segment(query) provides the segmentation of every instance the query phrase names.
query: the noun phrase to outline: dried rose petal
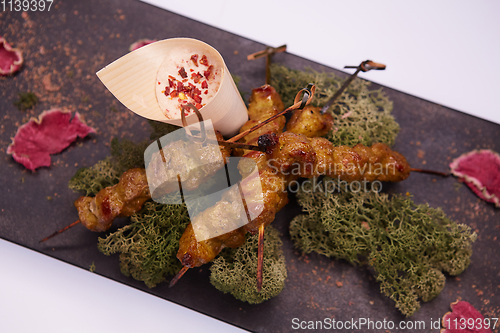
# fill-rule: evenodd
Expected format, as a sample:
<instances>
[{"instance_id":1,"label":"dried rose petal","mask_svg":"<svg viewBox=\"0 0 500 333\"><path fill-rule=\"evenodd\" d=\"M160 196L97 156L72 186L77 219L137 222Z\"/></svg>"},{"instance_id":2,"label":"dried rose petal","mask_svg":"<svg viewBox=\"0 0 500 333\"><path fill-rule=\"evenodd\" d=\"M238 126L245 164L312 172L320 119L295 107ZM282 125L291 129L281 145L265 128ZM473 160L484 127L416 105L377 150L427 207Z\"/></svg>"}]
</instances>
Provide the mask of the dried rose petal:
<instances>
[{"instance_id":1,"label":"dried rose petal","mask_svg":"<svg viewBox=\"0 0 500 333\"><path fill-rule=\"evenodd\" d=\"M21 68L23 61L22 52L18 49L12 48L3 37L0 37L0 75L4 76L13 74Z\"/></svg>"},{"instance_id":2,"label":"dried rose petal","mask_svg":"<svg viewBox=\"0 0 500 333\"><path fill-rule=\"evenodd\" d=\"M465 301L458 301L458 300L450 305L452 311L445 314L442 319L442 323L444 328L440 330L440 333L492 333L490 328L497 322L486 320L486 322L482 314L477 311L471 304Z\"/></svg>"},{"instance_id":3,"label":"dried rose petal","mask_svg":"<svg viewBox=\"0 0 500 333\"><path fill-rule=\"evenodd\" d=\"M149 44L156 42L156 40L145 39L141 39L137 41L130 45L129 50L129 51L133 51Z\"/></svg>"},{"instance_id":4,"label":"dried rose petal","mask_svg":"<svg viewBox=\"0 0 500 333\"><path fill-rule=\"evenodd\" d=\"M451 163L450 166L452 174L464 180L467 185L481 198L486 201L494 203L496 207L500 207L500 157L498 153L487 149L482 150L475 150L460 156Z\"/></svg>"},{"instance_id":5,"label":"dried rose petal","mask_svg":"<svg viewBox=\"0 0 500 333\"><path fill-rule=\"evenodd\" d=\"M19 127L16 134L8 148L7 153L12 155L17 162L23 165L28 169L34 171L37 167L50 166L51 160L50 155L58 153L65 149L78 137L83 138L90 133L95 133L95 129L86 125L80 118L78 111L73 118L71 112L56 109L52 109L41 114L38 119L33 118L28 122Z\"/></svg>"}]
</instances>

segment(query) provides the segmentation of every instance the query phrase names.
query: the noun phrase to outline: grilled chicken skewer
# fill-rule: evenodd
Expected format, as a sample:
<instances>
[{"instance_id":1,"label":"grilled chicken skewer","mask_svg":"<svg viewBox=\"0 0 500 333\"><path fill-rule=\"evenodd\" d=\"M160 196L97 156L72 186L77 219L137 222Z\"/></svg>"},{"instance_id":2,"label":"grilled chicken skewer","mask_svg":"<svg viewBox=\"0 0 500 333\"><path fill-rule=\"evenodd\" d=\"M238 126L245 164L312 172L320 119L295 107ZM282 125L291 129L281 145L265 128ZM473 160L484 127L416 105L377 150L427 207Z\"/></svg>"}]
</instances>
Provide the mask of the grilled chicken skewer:
<instances>
[{"instance_id":1,"label":"grilled chicken skewer","mask_svg":"<svg viewBox=\"0 0 500 333\"><path fill-rule=\"evenodd\" d=\"M334 147L328 140L314 137L308 140L307 136L325 135L332 126L331 116L319 113L318 108L307 107L303 110L296 110L288 127L289 131L281 134L285 121L282 115L239 141L250 144L260 143L267 145L267 153L239 150L239 154L254 160L257 164L264 197L264 209L260 215L249 224L221 236L198 242L195 237L192 224L188 225L180 241L178 257L184 267L171 282L172 286L189 268L199 266L212 260L225 247L237 248L245 242L245 232L258 233L262 240L264 233L264 227L273 221L276 213L288 203L287 192L275 189L286 189L289 182L300 177L314 177L324 174L348 181L363 179L368 180L397 181L405 179L408 175L410 170L405 158L380 143L370 147L360 145L353 147ZM254 90L249 108L250 121L240 130L245 132L245 127L250 128L283 110L283 103L274 89L268 85ZM231 220L235 212L224 208L224 203L235 202L235 197L229 192L220 202L199 214L195 219L206 220ZM99 231L94 225L101 227L110 226L113 218L104 219L96 224L95 220L99 221L99 210L91 210L90 207L99 207L97 195L94 204L83 205L89 198L83 200L78 214L91 223L84 223ZM143 192L136 198L130 197L128 201L135 203L122 212L115 208L115 216L130 216L122 214L138 212L146 198ZM242 162L239 166L241 175L247 175L251 170ZM368 166L378 164L383 166L378 175ZM246 202L246 210L251 209L252 200ZM229 156L229 152L220 147L224 157ZM108 200L115 198L110 191ZM358 172L354 169L351 165L358 165ZM101 201L105 200L106 195L101 195ZM260 277L258 287L263 282ZM293 172L295 167L301 170ZM366 169L370 172L359 172Z\"/></svg>"},{"instance_id":2,"label":"grilled chicken skewer","mask_svg":"<svg viewBox=\"0 0 500 333\"><path fill-rule=\"evenodd\" d=\"M126 217L138 212L142 207L143 203L151 198L148 182L146 168L134 168L123 173L118 184L102 189L95 197L83 196L77 199L74 204L78 211L79 220L41 240L43 242L80 223L91 231L102 232L110 228L115 218L120 217ZM148 174L154 174L154 180L160 184L164 184L161 190L163 195L178 190L178 177L179 173L184 179L190 179L184 184L186 190L195 189L219 170L224 164L212 164L202 169L188 170L185 166L191 163L211 158L214 151L198 150L185 150L187 143L183 141L176 141L154 154L148 166ZM218 146L224 162L231 153L231 149L225 146ZM222 135L216 131L216 139L223 140ZM169 153L166 161L163 149L168 149Z\"/></svg>"},{"instance_id":3,"label":"grilled chicken skewer","mask_svg":"<svg viewBox=\"0 0 500 333\"><path fill-rule=\"evenodd\" d=\"M288 200L286 190L288 183L300 177L310 178L325 175L337 178L344 181L389 181L393 182L405 180L410 175L410 167L405 158L384 144L376 144L371 147L359 145L352 148L345 146L335 147L328 140L321 138L308 138L300 134L285 132L278 136L268 135L270 139L269 149L267 153L253 151L243 155L257 162L264 201L264 209L258 217L243 227L223 235L205 241L197 242L192 226L188 226L180 241L180 248L177 256L183 265L192 268L210 262L225 246L234 247L238 244L235 240L242 241L245 232L258 233L261 225L266 226L273 221L276 213L285 206ZM223 224L225 220L230 220L235 212L230 210L231 204L238 198L229 196L223 198L212 207L202 212L194 218L193 223L198 219L205 220L220 220ZM247 170L243 160L238 167L243 177L253 170ZM247 200L247 206L253 204Z\"/></svg>"},{"instance_id":4,"label":"grilled chicken skewer","mask_svg":"<svg viewBox=\"0 0 500 333\"><path fill-rule=\"evenodd\" d=\"M76 200L74 204L78 211L79 216L79 220L41 240L43 242L80 223L92 231L100 232L108 230L111 226L115 218L130 216L140 210L145 201L151 199L145 169L141 168L133 168L125 172L120 178L118 184L104 188L94 197L88 197L82 196Z\"/></svg>"},{"instance_id":5,"label":"grilled chicken skewer","mask_svg":"<svg viewBox=\"0 0 500 333\"><path fill-rule=\"evenodd\" d=\"M300 177L316 177L322 175L334 176L346 181L362 180L399 181L408 178L410 168L403 156L391 150L385 144L376 144L371 147L360 145L351 148L346 146L334 147L328 140L316 137L309 139L300 132L311 135L326 134L331 127L331 118L320 113L318 108L294 112L295 120L290 127L300 133L285 132L276 137L274 130L280 131L282 127L276 126L270 130L263 126L258 131L266 132L257 138L255 134L249 138L245 137L246 142L260 141L259 145L267 143L269 149L267 154L254 151L248 152L243 156L254 160L258 167L264 202L264 209L258 217L245 226L220 236L198 243L191 223L186 229L180 241L177 257L184 267L181 271L180 276L185 273L186 267L193 268L209 262L225 247L237 247L243 245L245 232L253 234L259 233L259 239L263 238L263 228L274 220L275 214L288 203L286 188L289 182ZM237 198L228 195L216 204L194 218L193 223L200 221L219 221L223 226L234 218L235 211L231 211ZM253 170L247 170L243 160L239 166L243 178ZM247 209L253 203L246 200ZM175 284L180 275L172 280ZM247 127L252 127L256 123L250 123ZM262 281L258 280L257 285L261 285ZM372 167L378 165L377 170ZM257 266L262 267L261 263Z\"/></svg>"}]
</instances>

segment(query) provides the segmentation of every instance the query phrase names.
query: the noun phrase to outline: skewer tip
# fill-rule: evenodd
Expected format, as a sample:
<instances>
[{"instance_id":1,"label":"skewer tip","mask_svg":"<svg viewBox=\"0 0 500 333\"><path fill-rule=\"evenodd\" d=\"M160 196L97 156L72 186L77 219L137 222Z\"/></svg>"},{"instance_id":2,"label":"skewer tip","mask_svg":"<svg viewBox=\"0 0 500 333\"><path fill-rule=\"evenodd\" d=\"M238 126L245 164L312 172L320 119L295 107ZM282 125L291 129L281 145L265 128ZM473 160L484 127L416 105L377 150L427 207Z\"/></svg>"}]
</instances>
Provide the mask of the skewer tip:
<instances>
[{"instance_id":1,"label":"skewer tip","mask_svg":"<svg viewBox=\"0 0 500 333\"><path fill-rule=\"evenodd\" d=\"M263 224L259 227L258 246L258 253L257 274L257 291L260 292L262 287L263 277L263 262L264 240L264 226Z\"/></svg>"},{"instance_id":2,"label":"skewer tip","mask_svg":"<svg viewBox=\"0 0 500 333\"><path fill-rule=\"evenodd\" d=\"M77 220L71 224L57 231L41 240L38 242L40 243L44 242L63 232L76 225L80 223L80 220Z\"/></svg>"},{"instance_id":3,"label":"skewer tip","mask_svg":"<svg viewBox=\"0 0 500 333\"><path fill-rule=\"evenodd\" d=\"M174 277L170 282L169 287L170 288L174 286L178 281L185 273L189 268L190 267L184 266L183 267Z\"/></svg>"},{"instance_id":4,"label":"skewer tip","mask_svg":"<svg viewBox=\"0 0 500 333\"><path fill-rule=\"evenodd\" d=\"M448 173L437 171L425 169L415 168L411 168L410 171L413 172L425 173L429 174L436 175L444 177L446 177L450 176L450 173Z\"/></svg>"}]
</instances>

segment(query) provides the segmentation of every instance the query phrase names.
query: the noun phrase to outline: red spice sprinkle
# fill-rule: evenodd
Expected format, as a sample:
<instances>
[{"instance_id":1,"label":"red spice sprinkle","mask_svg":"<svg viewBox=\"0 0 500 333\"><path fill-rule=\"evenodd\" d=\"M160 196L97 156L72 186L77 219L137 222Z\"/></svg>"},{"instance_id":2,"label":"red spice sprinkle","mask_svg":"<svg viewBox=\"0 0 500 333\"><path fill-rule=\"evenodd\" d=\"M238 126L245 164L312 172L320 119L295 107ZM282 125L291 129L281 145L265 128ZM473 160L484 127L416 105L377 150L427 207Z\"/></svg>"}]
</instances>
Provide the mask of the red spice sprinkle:
<instances>
[{"instance_id":1,"label":"red spice sprinkle","mask_svg":"<svg viewBox=\"0 0 500 333\"><path fill-rule=\"evenodd\" d=\"M202 82L201 87L203 89L207 89L208 88L208 84L206 80Z\"/></svg>"},{"instance_id":2,"label":"red spice sprinkle","mask_svg":"<svg viewBox=\"0 0 500 333\"><path fill-rule=\"evenodd\" d=\"M184 91L184 87L182 83L183 82L178 81L180 82L177 82L177 91L180 92Z\"/></svg>"},{"instance_id":3,"label":"red spice sprinkle","mask_svg":"<svg viewBox=\"0 0 500 333\"><path fill-rule=\"evenodd\" d=\"M207 89L204 93L205 95L208 94L208 90Z\"/></svg>"},{"instance_id":4,"label":"red spice sprinkle","mask_svg":"<svg viewBox=\"0 0 500 333\"><path fill-rule=\"evenodd\" d=\"M170 93L170 95L173 99L174 98L178 96L178 91L174 90Z\"/></svg>"},{"instance_id":5,"label":"red spice sprinkle","mask_svg":"<svg viewBox=\"0 0 500 333\"><path fill-rule=\"evenodd\" d=\"M169 78L170 79L174 81L177 79L170 75L168 76Z\"/></svg>"},{"instance_id":6,"label":"red spice sprinkle","mask_svg":"<svg viewBox=\"0 0 500 333\"><path fill-rule=\"evenodd\" d=\"M194 72L194 69L190 69L190 72Z\"/></svg>"},{"instance_id":7,"label":"red spice sprinkle","mask_svg":"<svg viewBox=\"0 0 500 333\"><path fill-rule=\"evenodd\" d=\"M204 70L204 76L208 79L210 79L210 76L212 72L213 68L213 67L211 64L205 72Z\"/></svg>"},{"instance_id":8,"label":"red spice sprinkle","mask_svg":"<svg viewBox=\"0 0 500 333\"><path fill-rule=\"evenodd\" d=\"M195 105L197 109L201 109L202 107L202 105L198 103L195 104L197 105Z\"/></svg>"},{"instance_id":9,"label":"red spice sprinkle","mask_svg":"<svg viewBox=\"0 0 500 333\"><path fill-rule=\"evenodd\" d=\"M198 67L198 54L193 54L190 59L192 60L196 67Z\"/></svg>"},{"instance_id":10,"label":"red spice sprinkle","mask_svg":"<svg viewBox=\"0 0 500 333\"><path fill-rule=\"evenodd\" d=\"M173 81L169 79L168 81L169 85L169 87L174 87L174 82Z\"/></svg>"},{"instance_id":11,"label":"red spice sprinkle","mask_svg":"<svg viewBox=\"0 0 500 333\"><path fill-rule=\"evenodd\" d=\"M203 55L200 61L200 63L206 66L210 65L208 63L208 61L206 55Z\"/></svg>"},{"instance_id":12,"label":"red spice sprinkle","mask_svg":"<svg viewBox=\"0 0 500 333\"><path fill-rule=\"evenodd\" d=\"M192 97L195 102L200 103L202 102L202 98L198 95L193 95Z\"/></svg>"},{"instance_id":13,"label":"red spice sprinkle","mask_svg":"<svg viewBox=\"0 0 500 333\"><path fill-rule=\"evenodd\" d=\"M181 68L178 72L181 77L183 78L187 78L188 75L187 74L184 67L181 67Z\"/></svg>"},{"instance_id":14,"label":"red spice sprinkle","mask_svg":"<svg viewBox=\"0 0 500 333\"><path fill-rule=\"evenodd\" d=\"M202 77L199 73L192 73L191 75L191 79L196 83L198 83Z\"/></svg>"},{"instance_id":15,"label":"red spice sprinkle","mask_svg":"<svg viewBox=\"0 0 500 333\"><path fill-rule=\"evenodd\" d=\"M165 87L165 92L164 92L166 96L169 96L170 94L170 87Z\"/></svg>"},{"instance_id":16,"label":"red spice sprinkle","mask_svg":"<svg viewBox=\"0 0 500 333\"><path fill-rule=\"evenodd\" d=\"M160 83L162 82L158 82L158 85L162 84Z\"/></svg>"}]
</instances>

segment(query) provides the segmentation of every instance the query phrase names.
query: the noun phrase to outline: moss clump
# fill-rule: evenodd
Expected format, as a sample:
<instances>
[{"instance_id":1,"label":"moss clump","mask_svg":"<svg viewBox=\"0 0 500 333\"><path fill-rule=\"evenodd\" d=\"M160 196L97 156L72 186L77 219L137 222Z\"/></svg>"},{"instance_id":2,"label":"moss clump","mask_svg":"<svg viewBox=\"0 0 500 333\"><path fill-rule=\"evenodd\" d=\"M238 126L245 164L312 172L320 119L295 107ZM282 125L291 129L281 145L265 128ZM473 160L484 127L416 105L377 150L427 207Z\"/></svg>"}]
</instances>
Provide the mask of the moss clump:
<instances>
[{"instance_id":1,"label":"moss clump","mask_svg":"<svg viewBox=\"0 0 500 333\"><path fill-rule=\"evenodd\" d=\"M95 165L88 167L80 168L70 180L68 185L71 190L85 192L85 196L95 195L101 190L106 187L114 185L118 183L122 173L131 168L138 167L144 167L144 151L147 146L146 142L137 144L125 139L120 141L116 138L111 141L111 156L99 161Z\"/></svg>"},{"instance_id":2,"label":"moss clump","mask_svg":"<svg viewBox=\"0 0 500 333\"><path fill-rule=\"evenodd\" d=\"M181 128L181 127L166 123L151 120L147 120L150 125L152 129L152 131L150 135L150 140L154 141L160 138L165 135L170 133Z\"/></svg>"},{"instance_id":3,"label":"moss clump","mask_svg":"<svg viewBox=\"0 0 500 333\"><path fill-rule=\"evenodd\" d=\"M13 104L21 111L25 111L29 109L31 109L37 104L39 100L37 96L34 93L30 92L22 92L18 93L18 98Z\"/></svg>"},{"instance_id":4,"label":"moss clump","mask_svg":"<svg viewBox=\"0 0 500 333\"><path fill-rule=\"evenodd\" d=\"M165 280L167 276L176 274L182 267L176 256L180 239L186 227L189 223L189 217L185 205L163 205L153 202L146 202L142 211L131 217L131 223L104 238L99 238L98 249L107 256L119 252L120 267L123 274L144 282L150 289Z\"/></svg>"},{"instance_id":5,"label":"moss clump","mask_svg":"<svg viewBox=\"0 0 500 333\"><path fill-rule=\"evenodd\" d=\"M253 304L261 303L268 299L276 296L282 291L287 275L285 260L282 249L282 243L280 239L278 231L269 225L265 230L264 247L263 272L263 284L260 292L257 291L256 283L257 279L257 259L258 235L248 237L244 245L236 249L229 249L223 252L219 257L214 260L210 270L210 281L216 288L225 293L230 293L237 299Z\"/></svg>"},{"instance_id":6,"label":"moss clump","mask_svg":"<svg viewBox=\"0 0 500 333\"><path fill-rule=\"evenodd\" d=\"M146 141L139 143L135 143L132 141L125 139L119 140L115 137L111 142L111 157L113 162L113 166L116 172L120 175L126 171L132 168L140 167L144 168L144 150L148 147L149 143Z\"/></svg>"},{"instance_id":7,"label":"moss clump","mask_svg":"<svg viewBox=\"0 0 500 333\"><path fill-rule=\"evenodd\" d=\"M80 168L70 180L69 183L69 188L77 192L85 192L85 196L96 195L101 190L106 187L111 186L119 182L120 174L114 169L111 157L108 157L98 162L91 167Z\"/></svg>"},{"instance_id":8,"label":"moss clump","mask_svg":"<svg viewBox=\"0 0 500 333\"><path fill-rule=\"evenodd\" d=\"M392 146L399 131L399 126L392 115L393 104L381 89L375 90L368 90L370 83L361 79L355 79L338 99L335 104L330 107L329 111L334 118L334 125L332 131L325 136L335 145L344 145L353 146L359 143L368 146L378 142L384 143ZM343 80L332 73L320 73L311 69L303 71L289 69L281 65L271 64L272 79L271 83L280 94L285 106L291 106L297 92L309 83L314 83L316 87L316 93L312 104L316 106L323 106L342 85Z\"/></svg>"},{"instance_id":9,"label":"moss clump","mask_svg":"<svg viewBox=\"0 0 500 333\"><path fill-rule=\"evenodd\" d=\"M420 308L419 300L428 301L437 296L444 286L445 278L442 271L455 275L460 274L469 264L472 251L471 246L477 237L467 225L458 224L446 217L442 210L431 208L427 205L417 205L410 198L397 195L391 197L374 192L358 193L343 192L332 194L306 192L312 190L305 185L303 191L298 194L299 202L307 214L298 216L291 223L290 232L294 245L306 253L316 252L327 256L346 260L355 264L366 264L372 267L380 284L381 292L395 301L398 309L408 317Z\"/></svg>"}]
</instances>

